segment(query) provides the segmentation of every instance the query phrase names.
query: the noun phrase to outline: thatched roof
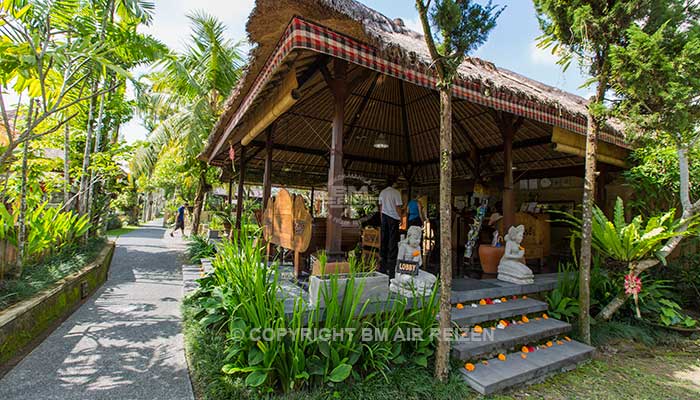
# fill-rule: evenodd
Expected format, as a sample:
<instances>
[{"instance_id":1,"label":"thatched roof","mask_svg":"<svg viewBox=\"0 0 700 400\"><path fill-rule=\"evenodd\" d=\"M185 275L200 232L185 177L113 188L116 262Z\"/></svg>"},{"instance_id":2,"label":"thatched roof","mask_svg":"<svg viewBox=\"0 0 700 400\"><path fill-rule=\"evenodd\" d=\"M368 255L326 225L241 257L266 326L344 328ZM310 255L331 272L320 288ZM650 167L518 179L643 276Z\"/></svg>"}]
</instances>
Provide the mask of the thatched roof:
<instances>
[{"instance_id":1,"label":"thatched roof","mask_svg":"<svg viewBox=\"0 0 700 400\"><path fill-rule=\"evenodd\" d=\"M247 69L238 86L227 100L223 114L210 135L208 146L202 156L215 164L224 162L226 151L221 145L224 140L237 144L243 134L236 131L249 108L254 108L256 103L247 98L274 53L292 18L296 16L373 47L381 58L430 75L430 58L422 35L406 28L400 20L393 20L354 0L258 0L247 25L250 43L255 46L251 52ZM581 133L585 128L586 100L578 96L541 83L477 58L469 58L461 64L459 71L462 86L472 88L483 96L493 96L520 104L548 110L569 123L565 128ZM349 116L367 107L365 113L372 114L372 107L366 105L360 109L361 97L367 97L373 102L397 106L396 95L402 89L404 105L411 103L420 118L410 121L413 136L418 131L424 133L437 126L437 115L428 115L425 110L437 113L435 108L436 100L430 94L431 89L414 85L402 85L396 77L384 79L385 87L377 91L370 82L378 77L355 67L356 89L347 105ZM477 132L484 126L492 131L496 128L485 111L484 103L474 105L465 100L460 107L455 107L455 114L464 118L464 131L469 131L473 137L465 142L461 151L465 152L472 148L493 150L499 146L498 136L488 137ZM293 132L292 126L301 124L316 131L328 131L329 115L324 115L331 103L328 91L318 91L313 93L313 101L300 101L286 121L289 126L285 132ZM360 119L345 121L349 126L354 122L360 130L381 131L391 135L403 130L380 117L386 110ZM521 134L520 141L542 139L551 129L551 120L526 120L527 132ZM435 157L422 148L424 144L416 136L414 145L408 144L410 161L425 163ZM380 154L373 158L389 160L388 168L376 168L362 171L381 175L405 160L405 156ZM315 139L299 137L293 138L291 133L286 147L290 151L305 146L314 149ZM311 52L305 51L294 55L296 65L308 66L314 61ZM623 146L622 136L612 131L601 136L603 140ZM542 168L573 165L582 160L568 161L542 164ZM532 161L548 158L544 147L529 157ZM399 139L391 148L404 154ZM367 147L358 147L356 151L367 152ZM294 160L305 165L310 159ZM264 88L257 96L262 98L266 93ZM431 173L421 179L429 182ZM278 162L292 162L281 157ZM459 139L454 152L459 152ZM305 121L294 121L295 116ZM389 114L401 112L392 109ZM236 125L231 127L231 121L236 121ZM352 146L345 151L352 153ZM356 160L356 166L364 160ZM312 113L315 120L308 118Z\"/></svg>"}]
</instances>

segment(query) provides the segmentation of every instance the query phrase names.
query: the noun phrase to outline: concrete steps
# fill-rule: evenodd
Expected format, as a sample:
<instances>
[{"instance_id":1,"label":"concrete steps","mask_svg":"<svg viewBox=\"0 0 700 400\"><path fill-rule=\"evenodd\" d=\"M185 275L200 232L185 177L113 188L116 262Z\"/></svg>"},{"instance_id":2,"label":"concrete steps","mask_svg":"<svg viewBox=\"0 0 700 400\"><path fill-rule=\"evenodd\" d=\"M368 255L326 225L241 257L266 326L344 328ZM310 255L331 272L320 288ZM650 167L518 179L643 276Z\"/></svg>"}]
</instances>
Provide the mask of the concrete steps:
<instances>
[{"instance_id":1,"label":"concrete steps","mask_svg":"<svg viewBox=\"0 0 700 400\"><path fill-rule=\"evenodd\" d=\"M548 309L547 303L529 298L525 299L520 298L515 300L510 300L504 303L493 304L474 307L467 305L462 309L452 308L452 321L460 326L468 326L488 321L497 321L501 319L506 319L527 314L543 312Z\"/></svg>"},{"instance_id":2,"label":"concrete steps","mask_svg":"<svg viewBox=\"0 0 700 400\"><path fill-rule=\"evenodd\" d=\"M487 329L481 334L475 334L470 332L467 336L456 341L452 347L452 357L461 360L466 361L495 352L503 352L516 346L533 343L569 332L571 327L568 323L551 318L547 319L531 320L528 324L516 325L510 325L504 329L499 329L493 330Z\"/></svg>"},{"instance_id":3,"label":"concrete steps","mask_svg":"<svg viewBox=\"0 0 700 400\"><path fill-rule=\"evenodd\" d=\"M474 371L468 371L462 367L461 372L464 380L475 390L484 395L489 394L522 384L537 382L554 373L566 371L574 369L577 364L590 358L594 352L594 348L575 341L564 341L562 345L555 344L551 347L544 349L540 349L528 354L526 359L522 359L520 352L508 354L505 362L495 358L488 361L488 365L476 362Z\"/></svg>"}]
</instances>

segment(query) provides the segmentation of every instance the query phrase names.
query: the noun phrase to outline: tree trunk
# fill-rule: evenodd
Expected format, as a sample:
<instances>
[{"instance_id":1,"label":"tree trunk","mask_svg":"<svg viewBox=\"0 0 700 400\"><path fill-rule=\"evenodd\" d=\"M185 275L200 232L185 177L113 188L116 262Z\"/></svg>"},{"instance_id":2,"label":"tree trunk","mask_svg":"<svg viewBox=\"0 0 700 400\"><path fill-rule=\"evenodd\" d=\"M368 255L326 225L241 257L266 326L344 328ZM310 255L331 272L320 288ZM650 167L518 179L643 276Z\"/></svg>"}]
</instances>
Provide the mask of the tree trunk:
<instances>
[{"instance_id":1,"label":"tree trunk","mask_svg":"<svg viewBox=\"0 0 700 400\"><path fill-rule=\"evenodd\" d=\"M70 208L68 204L70 201L70 186L71 188L70 179L70 128L68 122L65 126L64 139L64 206L66 210L69 210Z\"/></svg>"},{"instance_id":2,"label":"tree trunk","mask_svg":"<svg viewBox=\"0 0 700 400\"><path fill-rule=\"evenodd\" d=\"M194 204L193 218L192 233L194 235L199 233L199 228L204 199L205 195L208 190L208 185L206 181L206 174L207 170L206 165L202 162L200 166L201 169L197 191Z\"/></svg>"},{"instance_id":3,"label":"tree trunk","mask_svg":"<svg viewBox=\"0 0 700 400\"><path fill-rule=\"evenodd\" d=\"M88 172L90 164L90 158L92 151L93 127L94 118L95 96L90 99L88 115L84 153L83 161L82 165L80 186L79 193L79 211L81 215L86 215L88 211L88 198L89 182L90 176ZM92 84L92 91L93 93L97 92L99 85L98 79Z\"/></svg>"},{"instance_id":4,"label":"tree trunk","mask_svg":"<svg viewBox=\"0 0 700 400\"><path fill-rule=\"evenodd\" d=\"M30 141L28 137L24 144L21 168L20 208L18 219L18 232L17 239L19 256L17 259L16 278L21 277L24 263L27 255L25 251L25 244L27 235L26 222L27 198L26 200L27 190L28 158L29 154ZM31 129L34 109L34 100L31 98L28 109L27 129Z\"/></svg>"},{"instance_id":5,"label":"tree trunk","mask_svg":"<svg viewBox=\"0 0 700 400\"><path fill-rule=\"evenodd\" d=\"M452 173L452 134L451 85L444 85L440 90L440 205L440 300L439 323L440 330L436 355L435 375L437 379L443 382L447 380L449 373L449 362L451 334L451 283L452 279L451 232L451 195Z\"/></svg>"},{"instance_id":6,"label":"tree trunk","mask_svg":"<svg viewBox=\"0 0 700 400\"><path fill-rule=\"evenodd\" d=\"M103 122L105 106L105 94L103 93L100 97L99 111L97 117L97 126L95 130L95 145L92 153L97 153L101 151ZM93 196L95 192L95 172L91 171L87 198L88 204L87 214L90 221L92 221L93 215L93 205L94 201ZM99 217L98 215L94 225L95 231L99 231ZM103 91L108 84L105 80L102 87Z\"/></svg>"},{"instance_id":7,"label":"tree trunk","mask_svg":"<svg viewBox=\"0 0 700 400\"><path fill-rule=\"evenodd\" d=\"M588 115L586 145L585 166L585 178L582 205L583 209L582 222L583 220L580 262L580 269L579 302L580 306L579 325L580 334L583 341L588 344L591 344L590 329L590 274L592 254L592 218L594 203L596 158L597 144L597 128L591 110Z\"/></svg>"}]
</instances>

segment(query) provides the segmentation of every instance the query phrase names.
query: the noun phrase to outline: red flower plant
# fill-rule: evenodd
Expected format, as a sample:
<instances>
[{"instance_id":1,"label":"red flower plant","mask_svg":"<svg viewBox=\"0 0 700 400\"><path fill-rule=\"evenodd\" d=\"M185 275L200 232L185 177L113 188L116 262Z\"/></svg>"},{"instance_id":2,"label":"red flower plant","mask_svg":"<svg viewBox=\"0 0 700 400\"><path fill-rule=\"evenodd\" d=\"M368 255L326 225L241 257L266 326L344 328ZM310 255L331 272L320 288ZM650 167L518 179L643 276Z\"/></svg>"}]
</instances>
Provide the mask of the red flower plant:
<instances>
[{"instance_id":1,"label":"red flower plant","mask_svg":"<svg viewBox=\"0 0 700 400\"><path fill-rule=\"evenodd\" d=\"M638 295L642 289L642 282L640 278L635 276L631 274L625 275L624 283L625 293L633 296L635 304L637 318L641 318L640 310L638 304Z\"/></svg>"},{"instance_id":2,"label":"red flower plant","mask_svg":"<svg viewBox=\"0 0 700 400\"><path fill-rule=\"evenodd\" d=\"M630 274L625 276L624 283L625 293L629 295L637 295L641 292L642 288L642 282L640 278Z\"/></svg>"}]
</instances>

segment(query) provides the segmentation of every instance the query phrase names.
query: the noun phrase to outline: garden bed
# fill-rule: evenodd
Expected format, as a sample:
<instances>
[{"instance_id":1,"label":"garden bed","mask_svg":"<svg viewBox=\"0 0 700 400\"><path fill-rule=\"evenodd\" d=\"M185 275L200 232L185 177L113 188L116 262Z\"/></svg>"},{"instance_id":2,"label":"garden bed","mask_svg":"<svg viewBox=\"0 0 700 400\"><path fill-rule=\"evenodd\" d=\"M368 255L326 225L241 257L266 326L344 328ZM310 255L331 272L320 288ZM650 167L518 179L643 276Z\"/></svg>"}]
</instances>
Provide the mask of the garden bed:
<instances>
[{"instance_id":1,"label":"garden bed","mask_svg":"<svg viewBox=\"0 0 700 400\"><path fill-rule=\"evenodd\" d=\"M444 384L433 380L432 364L425 368L414 366L399 368L388 373L385 378L380 375L363 382L356 382L283 395L270 396L270 400L324 400L328 399L365 400L393 399L420 400L484 399L513 400L532 398L562 399L569 398L632 399L649 399L670 398L688 400L697 399L700 394L700 338L675 338L663 344L647 345L631 340L615 340L602 346L593 361L568 374L560 374L543 383L527 386L498 395L484 397L473 391L453 373L450 380ZM220 350L225 347L224 335L212 335L210 331L201 329L193 315L192 304L185 304L183 308L186 351L193 385L197 400L259 399L257 394L244 386L243 381L221 373L221 367L225 362Z\"/></svg>"},{"instance_id":2,"label":"garden bed","mask_svg":"<svg viewBox=\"0 0 700 400\"><path fill-rule=\"evenodd\" d=\"M67 267L63 271L69 274L58 281L52 281L48 278L37 283L43 290L39 289L33 296L20 301L0 311L0 372L4 369L5 363L10 363L14 359L25 352L32 342L37 338L43 337L56 323L69 315L106 280L114 249L114 242L103 243L103 241L99 248L93 252L89 250L85 253L74 256L86 258L84 262L76 268ZM22 296L38 287L25 287ZM52 276L48 270L42 277Z\"/></svg>"}]
</instances>

